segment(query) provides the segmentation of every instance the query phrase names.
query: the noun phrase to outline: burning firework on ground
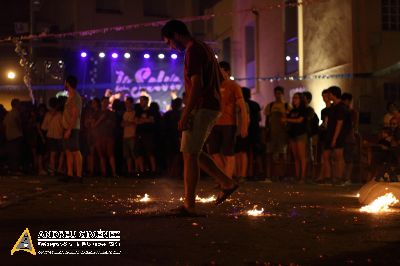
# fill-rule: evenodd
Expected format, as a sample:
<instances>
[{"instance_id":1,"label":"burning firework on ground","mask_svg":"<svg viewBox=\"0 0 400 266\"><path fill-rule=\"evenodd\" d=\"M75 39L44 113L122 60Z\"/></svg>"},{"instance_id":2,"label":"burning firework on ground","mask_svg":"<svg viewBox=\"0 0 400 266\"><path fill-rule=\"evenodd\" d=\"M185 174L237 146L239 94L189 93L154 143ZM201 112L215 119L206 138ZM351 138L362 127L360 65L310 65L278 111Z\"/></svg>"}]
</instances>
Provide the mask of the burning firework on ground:
<instances>
[{"instance_id":1,"label":"burning firework on ground","mask_svg":"<svg viewBox=\"0 0 400 266\"><path fill-rule=\"evenodd\" d=\"M138 201L141 202L149 202L150 200L150 198L148 194L144 194L146 195Z\"/></svg>"},{"instance_id":2,"label":"burning firework on ground","mask_svg":"<svg viewBox=\"0 0 400 266\"><path fill-rule=\"evenodd\" d=\"M195 197L196 202L205 203L210 203L215 201L216 199L217 198L213 195L207 198L201 198L200 196L196 195L196 199ZM184 198L182 197L178 200L183 201L184 201Z\"/></svg>"},{"instance_id":3,"label":"burning firework on ground","mask_svg":"<svg viewBox=\"0 0 400 266\"><path fill-rule=\"evenodd\" d=\"M264 212L264 208L258 209L257 210L257 206L258 205L254 206L252 210L248 210L247 213L247 215L252 216L262 216Z\"/></svg>"},{"instance_id":4,"label":"burning firework on ground","mask_svg":"<svg viewBox=\"0 0 400 266\"><path fill-rule=\"evenodd\" d=\"M389 212L391 211L390 207L394 206L395 204L399 203L399 200L391 193L386 193L386 194L376 199L371 203L361 208L360 209L361 212L376 213Z\"/></svg>"},{"instance_id":5,"label":"burning firework on ground","mask_svg":"<svg viewBox=\"0 0 400 266\"><path fill-rule=\"evenodd\" d=\"M196 200L197 202L206 203L214 202L216 199L217 198L213 195L207 198L202 198L197 195L196 198Z\"/></svg>"}]
</instances>

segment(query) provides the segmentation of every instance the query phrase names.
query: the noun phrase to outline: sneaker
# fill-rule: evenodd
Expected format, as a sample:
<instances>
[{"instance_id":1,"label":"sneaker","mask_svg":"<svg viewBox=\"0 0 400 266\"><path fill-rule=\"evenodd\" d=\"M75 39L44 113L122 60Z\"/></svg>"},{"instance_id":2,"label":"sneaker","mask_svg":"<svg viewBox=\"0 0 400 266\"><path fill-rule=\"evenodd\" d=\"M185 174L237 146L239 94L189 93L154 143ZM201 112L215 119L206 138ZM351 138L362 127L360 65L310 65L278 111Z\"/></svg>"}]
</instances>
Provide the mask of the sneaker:
<instances>
[{"instance_id":1,"label":"sneaker","mask_svg":"<svg viewBox=\"0 0 400 266\"><path fill-rule=\"evenodd\" d=\"M344 181L344 182L339 185L341 186L351 186L352 184L351 180L348 180Z\"/></svg>"},{"instance_id":2,"label":"sneaker","mask_svg":"<svg viewBox=\"0 0 400 266\"><path fill-rule=\"evenodd\" d=\"M236 184L234 184L232 188L226 189L222 189L220 194L217 198L215 202L215 205L219 205L223 203L227 198L231 196L231 194L237 190L239 186Z\"/></svg>"},{"instance_id":3,"label":"sneaker","mask_svg":"<svg viewBox=\"0 0 400 266\"><path fill-rule=\"evenodd\" d=\"M41 176L45 176L49 174L45 171L43 170L39 172L38 175Z\"/></svg>"}]
</instances>

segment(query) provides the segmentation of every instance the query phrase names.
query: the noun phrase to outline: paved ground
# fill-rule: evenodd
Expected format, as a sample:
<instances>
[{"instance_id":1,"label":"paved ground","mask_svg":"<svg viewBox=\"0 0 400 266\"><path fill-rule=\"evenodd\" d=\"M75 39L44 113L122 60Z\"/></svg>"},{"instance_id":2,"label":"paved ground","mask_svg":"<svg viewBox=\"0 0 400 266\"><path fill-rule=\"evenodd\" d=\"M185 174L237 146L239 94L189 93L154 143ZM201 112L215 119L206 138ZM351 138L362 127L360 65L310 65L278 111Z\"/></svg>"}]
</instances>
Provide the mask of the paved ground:
<instances>
[{"instance_id":1,"label":"paved ground","mask_svg":"<svg viewBox=\"0 0 400 266\"><path fill-rule=\"evenodd\" d=\"M246 182L229 202L217 207L212 204L199 204L199 211L208 214L204 217L190 218L169 217L164 215L167 210L180 204L182 185L179 180L155 179L138 180L130 179L89 179L83 184L62 184L49 178L25 177L0 177L0 265L72 265L179 265L300 265L400 265L400 212L396 211L388 214L375 215L358 212L360 206L355 196L360 186L344 187L326 187L278 183ZM20 235L27 226L30 231L36 251L41 250L37 245L38 232L42 230L121 230L121 255L93 255L79 256L73 255L33 256L22 251L10 256L10 251ZM209 180L201 180L198 193L201 198L216 195L213 182ZM265 210L262 217L250 217L245 213L255 205ZM137 202L146 192L152 201L148 203Z\"/></svg>"}]
</instances>

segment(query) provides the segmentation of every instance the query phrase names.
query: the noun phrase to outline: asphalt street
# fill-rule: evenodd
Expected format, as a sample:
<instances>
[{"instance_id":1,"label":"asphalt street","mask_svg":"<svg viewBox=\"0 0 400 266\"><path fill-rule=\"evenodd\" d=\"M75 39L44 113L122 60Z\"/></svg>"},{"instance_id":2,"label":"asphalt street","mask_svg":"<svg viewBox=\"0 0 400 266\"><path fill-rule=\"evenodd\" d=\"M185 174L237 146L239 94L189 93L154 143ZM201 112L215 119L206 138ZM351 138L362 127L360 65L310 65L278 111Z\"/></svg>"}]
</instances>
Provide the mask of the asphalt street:
<instances>
[{"instance_id":1,"label":"asphalt street","mask_svg":"<svg viewBox=\"0 0 400 266\"><path fill-rule=\"evenodd\" d=\"M229 201L217 207L211 202L198 204L199 217L185 218L169 216L167 211L181 204L183 185L181 180L161 179L106 179L96 178L86 179L84 184L72 183L61 183L50 177L0 177L0 265L280 265L400 265L400 210L394 209L391 213L379 214L361 213L356 195L361 185L345 187L306 185L283 183L244 182ZM100 230L120 231L120 255L47 255L37 254L44 248L38 245L39 232L60 230L67 231ZM29 229L37 256L19 250L11 256L10 252L25 228ZM214 182L209 178L199 181L198 196L204 199L217 195ZM260 216L249 216L248 210L264 210Z\"/></svg>"}]
</instances>

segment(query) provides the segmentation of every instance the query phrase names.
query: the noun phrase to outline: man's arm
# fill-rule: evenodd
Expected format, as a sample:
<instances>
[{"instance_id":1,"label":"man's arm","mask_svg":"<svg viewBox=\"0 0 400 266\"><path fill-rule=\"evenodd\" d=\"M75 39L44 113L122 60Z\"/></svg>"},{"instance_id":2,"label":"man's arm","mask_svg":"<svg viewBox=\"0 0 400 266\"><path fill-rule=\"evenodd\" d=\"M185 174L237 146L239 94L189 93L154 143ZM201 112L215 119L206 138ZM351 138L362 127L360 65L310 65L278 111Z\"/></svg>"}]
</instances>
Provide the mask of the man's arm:
<instances>
[{"instance_id":1,"label":"man's arm","mask_svg":"<svg viewBox=\"0 0 400 266\"><path fill-rule=\"evenodd\" d=\"M282 120L283 122L287 122L292 123L299 124L303 122L305 118L301 116L302 117L294 118L287 118L283 117Z\"/></svg>"},{"instance_id":2,"label":"man's arm","mask_svg":"<svg viewBox=\"0 0 400 266\"><path fill-rule=\"evenodd\" d=\"M189 116L190 114L193 110L195 106L196 100L200 99L201 93L201 84L202 84L200 75L196 74L191 76L191 82L192 86L191 93L185 97L187 97L186 105L182 113L182 115L178 126L180 130L184 129L188 121Z\"/></svg>"},{"instance_id":3,"label":"man's arm","mask_svg":"<svg viewBox=\"0 0 400 266\"><path fill-rule=\"evenodd\" d=\"M336 124L334 135L332 140L331 147L333 148L336 144L337 139L342 129L343 125L343 120L338 120Z\"/></svg>"},{"instance_id":4,"label":"man's arm","mask_svg":"<svg viewBox=\"0 0 400 266\"><path fill-rule=\"evenodd\" d=\"M68 130L72 130L72 129L76 123L78 119L78 111L75 105L74 107L73 105L72 110L72 119L71 128Z\"/></svg>"},{"instance_id":5,"label":"man's arm","mask_svg":"<svg viewBox=\"0 0 400 266\"><path fill-rule=\"evenodd\" d=\"M239 99L238 98L237 104L240 110L241 120L242 121L240 133L241 137L243 138L247 137L248 133L249 119L248 111L246 107L246 104L243 98Z\"/></svg>"},{"instance_id":6,"label":"man's arm","mask_svg":"<svg viewBox=\"0 0 400 266\"><path fill-rule=\"evenodd\" d=\"M241 118L242 123L241 124L240 134L242 138L243 138L247 137L248 133L249 119L248 109L246 107L246 103L244 100L240 86L237 85L236 90L236 105L239 107Z\"/></svg>"},{"instance_id":7,"label":"man's arm","mask_svg":"<svg viewBox=\"0 0 400 266\"><path fill-rule=\"evenodd\" d=\"M66 129L64 136L64 138L68 139L71 135L71 132L78 119L78 111L76 107L77 106L73 106L71 112L72 116L70 128Z\"/></svg>"}]
</instances>

